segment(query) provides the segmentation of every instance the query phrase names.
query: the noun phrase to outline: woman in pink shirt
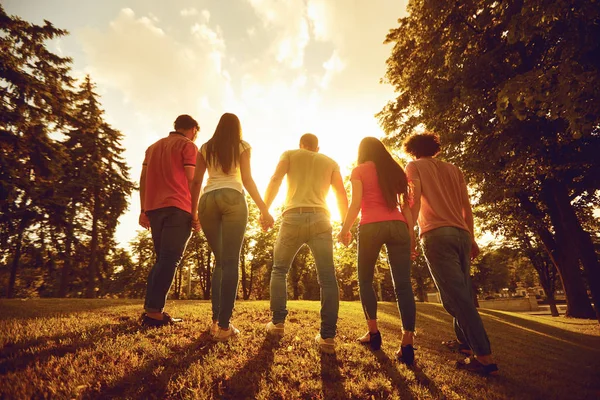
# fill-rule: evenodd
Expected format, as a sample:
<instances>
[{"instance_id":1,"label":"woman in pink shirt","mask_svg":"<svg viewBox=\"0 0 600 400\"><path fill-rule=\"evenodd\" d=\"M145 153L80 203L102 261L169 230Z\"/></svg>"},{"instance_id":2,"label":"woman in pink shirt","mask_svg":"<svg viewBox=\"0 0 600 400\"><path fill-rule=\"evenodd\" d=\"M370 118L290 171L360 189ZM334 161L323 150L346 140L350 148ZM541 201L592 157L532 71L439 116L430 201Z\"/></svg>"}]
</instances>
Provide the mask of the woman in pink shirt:
<instances>
[{"instance_id":1,"label":"woman in pink shirt","mask_svg":"<svg viewBox=\"0 0 600 400\"><path fill-rule=\"evenodd\" d=\"M416 308L410 277L411 251L414 247L413 221L408 200L408 179L402 167L395 161L382 143L374 137L366 137L360 143L358 153L358 165L351 173L352 197L350 206L338 238L343 244L348 245L351 237L349 232L360 211L361 215L358 233L358 271L360 296L368 327L368 332L357 340L363 344L367 344L374 350L381 348L382 338L377 326L377 300L373 285L374 270L381 248L385 243L403 330L401 346L395 355L402 362L412 366L414 359L413 339L415 326Z\"/></svg>"}]
</instances>

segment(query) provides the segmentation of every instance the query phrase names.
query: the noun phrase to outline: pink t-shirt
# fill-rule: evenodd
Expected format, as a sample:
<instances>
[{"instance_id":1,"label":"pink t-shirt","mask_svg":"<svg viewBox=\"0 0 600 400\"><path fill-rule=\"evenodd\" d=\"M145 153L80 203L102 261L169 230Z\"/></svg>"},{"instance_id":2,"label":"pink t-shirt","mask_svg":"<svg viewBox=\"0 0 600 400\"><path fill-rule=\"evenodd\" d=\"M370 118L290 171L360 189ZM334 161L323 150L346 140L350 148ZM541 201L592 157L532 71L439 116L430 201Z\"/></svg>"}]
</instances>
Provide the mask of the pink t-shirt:
<instances>
[{"instance_id":1,"label":"pink t-shirt","mask_svg":"<svg viewBox=\"0 0 600 400\"><path fill-rule=\"evenodd\" d=\"M173 206L188 212L192 212L191 196L185 171L185 166L196 166L197 147L192 141L182 134L177 132L171 132L168 137L160 139L146 150L145 158L143 163L147 168L146 175L145 202L144 206L146 211Z\"/></svg>"},{"instance_id":2,"label":"pink t-shirt","mask_svg":"<svg viewBox=\"0 0 600 400\"><path fill-rule=\"evenodd\" d=\"M388 207L378 182L378 177L375 164L370 160L354 168L351 174L351 180L358 180L362 182L363 190L361 205L361 214L360 225L371 223L384 221L397 220L406 222L406 220L398 208L390 209Z\"/></svg>"},{"instance_id":3,"label":"pink t-shirt","mask_svg":"<svg viewBox=\"0 0 600 400\"><path fill-rule=\"evenodd\" d=\"M466 184L462 172L455 165L433 158L422 158L417 160L409 162L406 167L407 176L412 182L420 181L421 187L421 206L417 222L420 229L420 235L437 228L444 227L455 227L469 231L469 228L463 216L463 198L468 197Z\"/></svg>"}]
</instances>

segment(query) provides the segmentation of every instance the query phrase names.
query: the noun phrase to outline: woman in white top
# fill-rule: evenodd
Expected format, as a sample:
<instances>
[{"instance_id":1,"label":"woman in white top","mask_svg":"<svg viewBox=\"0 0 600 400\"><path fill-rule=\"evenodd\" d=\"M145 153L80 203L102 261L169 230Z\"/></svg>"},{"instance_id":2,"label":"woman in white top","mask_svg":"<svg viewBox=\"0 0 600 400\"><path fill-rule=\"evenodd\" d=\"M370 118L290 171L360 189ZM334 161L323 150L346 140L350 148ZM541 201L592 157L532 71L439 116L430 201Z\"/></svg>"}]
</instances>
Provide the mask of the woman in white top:
<instances>
[{"instance_id":1,"label":"woman in white top","mask_svg":"<svg viewBox=\"0 0 600 400\"><path fill-rule=\"evenodd\" d=\"M223 114L211 139L203 145L198 153L193 185L201 187L205 172L208 171L208 180L199 201L198 215L200 223L216 260L212 278L212 318L211 333L214 340L224 341L240 333L230 322L238 287L238 268L241 250L248 218L248 210L244 193L244 187L261 211L261 221L272 224L273 219L259 193L252 177L250 164L251 146L241 139L242 133L240 121L236 115L229 113Z\"/></svg>"}]
</instances>

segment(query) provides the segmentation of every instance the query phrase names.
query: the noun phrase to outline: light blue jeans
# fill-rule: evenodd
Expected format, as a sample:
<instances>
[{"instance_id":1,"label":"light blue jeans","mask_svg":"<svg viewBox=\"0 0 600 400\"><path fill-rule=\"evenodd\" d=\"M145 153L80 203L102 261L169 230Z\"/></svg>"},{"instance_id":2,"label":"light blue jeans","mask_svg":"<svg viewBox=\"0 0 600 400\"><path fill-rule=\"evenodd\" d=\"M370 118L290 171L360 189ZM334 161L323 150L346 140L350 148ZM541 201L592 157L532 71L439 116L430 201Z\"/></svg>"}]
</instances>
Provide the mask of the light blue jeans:
<instances>
[{"instance_id":1,"label":"light blue jeans","mask_svg":"<svg viewBox=\"0 0 600 400\"><path fill-rule=\"evenodd\" d=\"M213 321L218 319L218 325L223 328L228 329L237 294L239 275L239 260L248 218L248 209L244 195L236 190L227 188L206 192L201 198L199 204L199 220L210 247L215 256L215 265L212 276L211 288L212 314Z\"/></svg>"},{"instance_id":2,"label":"light blue jeans","mask_svg":"<svg viewBox=\"0 0 600 400\"><path fill-rule=\"evenodd\" d=\"M270 289L270 307L273 314L273 323L283 323L288 313L286 305L287 301L287 274L296 255L302 245L307 244L311 250L315 260L318 281L320 286L321 304L321 323L320 332L322 338L335 338L339 307L339 292L333 260L333 247L332 230L329 215L325 213L285 213L274 249L274 262L271 276Z\"/></svg>"},{"instance_id":3,"label":"light blue jeans","mask_svg":"<svg viewBox=\"0 0 600 400\"><path fill-rule=\"evenodd\" d=\"M425 257L429 268L440 294L442 303L447 312L454 317L454 327L457 338L460 342L468 344L476 355L491 355L490 343L482 321L474 303L470 272L471 237L468 231L453 227L441 227L422 234L422 244Z\"/></svg>"}]
</instances>

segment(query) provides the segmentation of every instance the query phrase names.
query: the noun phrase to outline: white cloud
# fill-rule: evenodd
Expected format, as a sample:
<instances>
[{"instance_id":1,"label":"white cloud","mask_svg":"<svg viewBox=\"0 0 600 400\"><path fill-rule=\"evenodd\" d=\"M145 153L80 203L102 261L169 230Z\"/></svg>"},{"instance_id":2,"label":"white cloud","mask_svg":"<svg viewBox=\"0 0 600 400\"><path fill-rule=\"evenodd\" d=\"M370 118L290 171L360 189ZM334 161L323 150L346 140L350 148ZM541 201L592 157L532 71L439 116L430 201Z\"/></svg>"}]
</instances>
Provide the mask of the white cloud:
<instances>
[{"instance_id":1,"label":"white cloud","mask_svg":"<svg viewBox=\"0 0 600 400\"><path fill-rule=\"evenodd\" d=\"M335 75L343 71L346 65L338 55L337 51L334 51L330 58L323 64L323 68L325 69L325 73L322 78L320 84L322 88L326 89L329 85Z\"/></svg>"},{"instance_id":2,"label":"white cloud","mask_svg":"<svg viewBox=\"0 0 600 400\"><path fill-rule=\"evenodd\" d=\"M253 8L255 12L263 24L263 27L274 34L274 40L270 53L274 55L276 60L291 68L301 68L304 62L304 56L305 50L310 40L308 21L305 15L305 7L304 2L289 0L247 0Z\"/></svg>"},{"instance_id":3,"label":"white cloud","mask_svg":"<svg viewBox=\"0 0 600 400\"><path fill-rule=\"evenodd\" d=\"M194 8L185 8L180 11L180 15L184 17L186 17L198 15L198 10Z\"/></svg>"}]
</instances>

